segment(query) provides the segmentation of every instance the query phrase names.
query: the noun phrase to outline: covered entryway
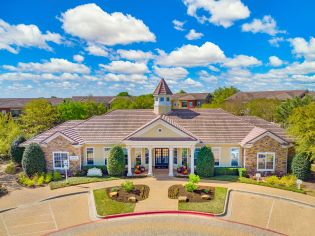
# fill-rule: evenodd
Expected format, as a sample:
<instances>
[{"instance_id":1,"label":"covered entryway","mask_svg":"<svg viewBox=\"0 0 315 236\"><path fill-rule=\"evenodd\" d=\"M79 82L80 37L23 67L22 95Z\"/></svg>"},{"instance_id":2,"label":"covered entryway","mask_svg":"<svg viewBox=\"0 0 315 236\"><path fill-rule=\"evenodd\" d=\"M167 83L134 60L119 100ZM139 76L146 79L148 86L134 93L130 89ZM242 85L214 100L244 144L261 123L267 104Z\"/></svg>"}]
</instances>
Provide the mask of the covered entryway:
<instances>
[{"instance_id":1,"label":"covered entryway","mask_svg":"<svg viewBox=\"0 0 315 236\"><path fill-rule=\"evenodd\" d=\"M169 162L169 149L167 148L156 148L154 149L155 157L155 168L168 168Z\"/></svg>"}]
</instances>

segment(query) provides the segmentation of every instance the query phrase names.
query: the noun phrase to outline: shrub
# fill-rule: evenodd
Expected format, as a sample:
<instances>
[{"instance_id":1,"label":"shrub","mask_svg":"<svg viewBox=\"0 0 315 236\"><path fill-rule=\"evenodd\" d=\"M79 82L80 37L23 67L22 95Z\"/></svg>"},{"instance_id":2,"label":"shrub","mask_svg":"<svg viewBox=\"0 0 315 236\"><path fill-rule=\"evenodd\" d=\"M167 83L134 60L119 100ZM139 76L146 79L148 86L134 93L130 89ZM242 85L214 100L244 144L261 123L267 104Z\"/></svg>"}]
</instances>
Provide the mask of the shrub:
<instances>
[{"instance_id":1,"label":"shrub","mask_svg":"<svg viewBox=\"0 0 315 236\"><path fill-rule=\"evenodd\" d=\"M45 177L45 178L44 182L47 184L51 182L53 179L53 173L52 172L48 172Z\"/></svg>"},{"instance_id":2,"label":"shrub","mask_svg":"<svg viewBox=\"0 0 315 236\"><path fill-rule=\"evenodd\" d=\"M23 170L28 176L32 176L36 173L38 173L45 172L46 168L46 163L43 151L39 145L35 143L31 143L31 144L27 146L24 152L22 160L22 166Z\"/></svg>"},{"instance_id":3,"label":"shrub","mask_svg":"<svg viewBox=\"0 0 315 236\"><path fill-rule=\"evenodd\" d=\"M16 167L14 163L12 162L10 162L6 167L4 171L4 172L8 174L13 174L11 175L16 174Z\"/></svg>"},{"instance_id":4,"label":"shrub","mask_svg":"<svg viewBox=\"0 0 315 236\"><path fill-rule=\"evenodd\" d=\"M111 192L117 192L118 191L118 187L113 187L112 189L111 187Z\"/></svg>"},{"instance_id":5,"label":"shrub","mask_svg":"<svg viewBox=\"0 0 315 236\"><path fill-rule=\"evenodd\" d=\"M279 184L280 182L278 177L274 175L272 176L270 176L265 178L265 182L272 185Z\"/></svg>"},{"instance_id":6,"label":"shrub","mask_svg":"<svg viewBox=\"0 0 315 236\"><path fill-rule=\"evenodd\" d=\"M238 168L239 177L247 177L247 173L246 168Z\"/></svg>"},{"instance_id":7,"label":"shrub","mask_svg":"<svg viewBox=\"0 0 315 236\"><path fill-rule=\"evenodd\" d=\"M13 162L20 164L21 164L22 159L23 155L23 153L25 149L24 147L19 147L20 144L26 141L26 139L22 136L18 136L13 142L11 145L10 151L10 155Z\"/></svg>"},{"instance_id":8,"label":"shrub","mask_svg":"<svg viewBox=\"0 0 315 236\"><path fill-rule=\"evenodd\" d=\"M8 191L5 186L2 186L4 185L0 183L0 197L8 193Z\"/></svg>"},{"instance_id":9,"label":"shrub","mask_svg":"<svg viewBox=\"0 0 315 236\"><path fill-rule=\"evenodd\" d=\"M87 172L87 171L83 169L81 170L76 170L72 171L72 176L79 177L86 176Z\"/></svg>"},{"instance_id":10,"label":"shrub","mask_svg":"<svg viewBox=\"0 0 315 236\"><path fill-rule=\"evenodd\" d=\"M30 179L25 173L20 173L18 177L18 181L21 185L29 187L34 187L35 185L35 184L34 180Z\"/></svg>"},{"instance_id":11,"label":"shrub","mask_svg":"<svg viewBox=\"0 0 315 236\"><path fill-rule=\"evenodd\" d=\"M199 176L194 174L190 174L189 177L189 182L191 182L195 184L198 184L200 181L200 177Z\"/></svg>"},{"instance_id":12,"label":"shrub","mask_svg":"<svg viewBox=\"0 0 315 236\"><path fill-rule=\"evenodd\" d=\"M191 192L195 191L196 189L197 191L198 186L192 182L189 182L185 184L185 187L186 191Z\"/></svg>"},{"instance_id":13,"label":"shrub","mask_svg":"<svg viewBox=\"0 0 315 236\"><path fill-rule=\"evenodd\" d=\"M58 181L62 180L62 176L61 176L60 172L56 171L53 173L53 179L54 181Z\"/></svg>"},{"instance_id":14,"label":"shrub","mask_svg":"<svg viewBox=\"0 0 315 236\"><path fill-rule=\"evenodd\" d=\"M197 173L202 177L212 177L214 174L214 159L213 154L210 148L205 146L200 149L197 159L196 168Z\"/></svg>"},{"instance_id":15,"label":"shrub","mask_svg":"<svg viewBox=\"0 0 315 236\"><path fill-rule=\"evenodd\" d=\"M132 192L130 191L134 190L134 185L132 181L126 181L122 183L121 186L122 187L124 191L128 192Z\"/></svg>"},{"instance_id":16,"label":"shrub","mask_svg":"<svg viewBox=\"0 0 315 236\"><path fill-rule=\"evenodd\" d=\"M42 186L44 184L45 180L45 175L43 174L38 178L37 183L38 186Z\"/></svg>"},{"instance_id":17,"label":"shrub","mask_svg":"<svg viewBox=\"0 0 315 236\"><path fill-rule=\"evenodd\" d=\"M241 168L229 167L215 167L214 170L214 174L215 176L220 175L239 175L239 169Z\"/></svg>"},{"instance_id":18,"label":"shrub","mask_svg":"<svg viewBox=\"0 0 315 236\"><path fill-rule=\"evenodd\" d=\"M300 153L293 158L291 166L292 172L297 178L303 180L307 179L310 175L311 171L311 164L307 155L308 154L302 153Z\"/></svg>"},{"instance_id":19,"label":"shrub","mask_svg":"<svg viewBox=\"0 0 315 236\"><path fill-rule=\"evenodd\" d=\"M282 185L288 187L296 187L296 185L297 177L293 175L285 175L287 176L283 176L279 181L280 185Z\"/></svg>"},{"instance_id":20,"label":"shrub","mask_svg":"<svg viewBox=\"0 0 315 236\"><path fill-rule=\"evenodd\" d=\"M110 151L107 164L107 171L110 176L123 176L125 171L125 159L123 149L119 146L114 146Z\"/></svg>"}]
</instances>

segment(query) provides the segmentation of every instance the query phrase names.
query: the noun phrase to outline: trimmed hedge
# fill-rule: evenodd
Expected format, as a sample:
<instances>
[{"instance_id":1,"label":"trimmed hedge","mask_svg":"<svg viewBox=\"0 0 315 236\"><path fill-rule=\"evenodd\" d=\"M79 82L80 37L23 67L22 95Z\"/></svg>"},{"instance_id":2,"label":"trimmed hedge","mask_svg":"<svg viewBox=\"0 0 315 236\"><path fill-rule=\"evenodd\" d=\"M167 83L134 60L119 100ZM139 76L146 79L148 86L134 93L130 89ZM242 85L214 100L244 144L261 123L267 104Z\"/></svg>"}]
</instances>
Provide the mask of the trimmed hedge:
<instances>
[{"instance_id":1,"label":"trimmed hedge","mask_svg":"<svg viewBox=\"0 0 315 236\"><path fill-rule=\"evenodd\" d=\"M114 146L110 151L110 152L107 163L107 171L110 176L123 176L125 172L125 160L124 153L122 147L118 146Z\"/></svg>"},{"instance_id":2,"label":"trimmed hedge","mask_svg":"<svg viewBox=\"0 0 315 236\"><path fill-rule=\"evenodd\" d=\"M10 152L10 154L12 161L18 164L21 164L22 159L23 155L23 153L25 149L24 147L19 147L20 144L26 141L26 139L22 136L18 136L13 142L11 145Z\"/></svg>"},{"instance_id":3,"label":"trimmed hedge","mask_svg":"<svg viewBox=\"0 0 315 236\"><path fill-rule=\"evenodd\" d=\"M205 146L200 149L197 159L196 167L196 171L200 177L210 177L214 176L214 159L213 154L210 147Z\"/></svg>"},{"instance_id":4,"label":"trimmed hedge","mask_svg":"<svg viewBox=\"0 0 315 236\"><path fill-rule=\"evenodd\" d=\"M311 162L310 162L308 157L307 154L303 153L300 153L293 158L291 166L292 172L298 179L304 180L310 177L311 169Z\"/></svg>"},{"instance_id":5,"label":"trimmed hedge","mask_svg":"<svg viewBox=\"0 0 315 236\"><path fill-rule=\"evenodd\" d=\"M29 177L33 176L34 174L39 173L46 172L46 163L45 159L44 154L39 144L33 143L32 143L26 147L24 152L23 154L22 163L22 167L25 174Z\"/></svg>"},{"instance_id":6,"label":"trimmed hedge","mask_svg":"<svg viewBox=\"0 0 315 236\"><path fill-rule=\"evenodd\" d=\"M245 177L247 176L246 169L246 168L227 167L215 167L214 170L214 175L216 176L225 175L229 175L236 176Z\"/></svg>"}]
</instances>

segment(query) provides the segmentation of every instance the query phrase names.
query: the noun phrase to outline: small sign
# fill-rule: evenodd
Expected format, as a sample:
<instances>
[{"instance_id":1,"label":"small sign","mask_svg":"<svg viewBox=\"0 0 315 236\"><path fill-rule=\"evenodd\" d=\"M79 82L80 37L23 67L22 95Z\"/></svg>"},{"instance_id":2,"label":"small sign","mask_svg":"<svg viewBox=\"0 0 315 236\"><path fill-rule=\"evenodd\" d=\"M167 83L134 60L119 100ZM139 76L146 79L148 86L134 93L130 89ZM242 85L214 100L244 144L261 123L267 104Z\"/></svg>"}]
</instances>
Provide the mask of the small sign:
<instances>
[{"instance_id":1,"label":"small sign","mask_svg":"<svg viewBox=\"0 0 315 236\"><path fill-rule=\"evenodd\" d=\"M298 188L299 189L300 189L303 182L301 179L297 179L296 184L297 182Z\"/></svg>"},{"instance_id":2,"label":"small sign","mask_svg":"<svg viewBox=\"0 0 315 236\"><path fill-rule=\"evenodd\" d=\"M68 160L64 160L63 165L64 163L64 169L67 169L69 165Z\"/></svg>"},{"instance_id":3,"label":"small sign","mask_svg":"<svg viewBox=\"0 0 315 236\"><path fill-rule=\"evenodd\" d=\"M79 157L77 156L69 156L70 161L74 161L79 160Z\"/></svg>"},{"instance_id":4,"label":"small sign","mask_svg":"<svg viewBox=\"0 0 315 236\"><path fill-rule=\"evenodd\" d=\"M261 175L261 173L256 173L256 180L259 181L260 181Z\"/></svg>"}]
</instances>

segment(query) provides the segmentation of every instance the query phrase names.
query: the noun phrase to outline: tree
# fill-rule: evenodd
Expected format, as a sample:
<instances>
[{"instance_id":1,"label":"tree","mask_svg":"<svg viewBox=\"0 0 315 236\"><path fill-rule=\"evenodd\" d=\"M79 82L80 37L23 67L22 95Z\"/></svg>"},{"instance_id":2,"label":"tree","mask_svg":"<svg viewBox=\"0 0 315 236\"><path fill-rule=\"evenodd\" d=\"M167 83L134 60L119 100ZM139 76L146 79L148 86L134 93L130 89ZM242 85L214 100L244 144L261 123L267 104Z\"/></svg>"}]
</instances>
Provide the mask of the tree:
<instances>
[{"instance_id":1,"label":"tree","mask_svg":"<svg viewBox=\"0 0 315 236\"><path fill-rule=\"evenodd\" d=\"M105 113L106 111L106 109L103 103L97 103L94 101L89 99L88 101L84 102L83 103L84 106L86 111L86 115L85 119L89 118L95 115L100 115Z\"/></svg>"},{"instance_id":2,"label":"tree","mask_svg":"<svg viewBox=\"0 0 315 236\"><path fill-rule=\"evenodd\" d=\"M315 160L315 102L313 102L308 105L303 107L299 107L295 108L291 114L288 119L288 130L290 134L296 138L296 148L297 152L305 153L309 156L311 160Z\"/></svg>"},{"instance_id":3,"label":"tree","mask_svg":"<svg viewBox=\"0 0 315 236\"><path fill-rule=\"evenodd\" d=\"M307 179L310 175L311 167L311 162L310 162L307 154L305 153L300 153L293 158L291 166L292 172L297 178L303 180Z\"/></svg>"},{"instance_id":4,"label":"tree","mask_svg":"<svg viewBox=\"0 0 315 236\"><path fill-rule=\"evenodd\" d=\"M25 174L30 177L37 173L41 173L46 171L46 163L45 159L44 154L39 144L34 143L30 143L25 149L22 159L22 167Z\"/></svg>"},{"instance_id":5,"label":"tree","mask_svg":"<svg viewBox=\"0 0 315 236\"><path fill-rule=\"evenodd\" d=\"M152 94L146 94L148 95L143 95L136 97L133 101L130 106L130 108L135 109L153 109L154 102L154 98Z\"/></svg>"},{"instance_id":6,"label":"tree","mask_svg":"<svg viewBox=\"0 0 315 236\"><path fill-rule=\"evenodd\" d=\"M65 122L63 121L72 120L77 120L86 119L87 115L87 112L85 107L83 103L74 101L69 99L68 99L61 103L57 106L57 110L60 121Z\"/></svg>"},{"instance_id":7,"label":"tree","mask_svg":"<svg viewBox=\"0 0 315 236\"><path fill-rule=\"evenodd\" d=\"M36 135L53 127L58 121L58 114L55 107L45 99L37 99L31 101L27 103L24 109L19 121L20 121L25 134L28 138L29 137Z\"/></svg>"},{"instance_id":8,"label":"tree","mask_svg":"<svg viewBox=\"0 0 315 236\"><path fill-rule=\"evenodd\" d=\"M117 96L120 97L125 97L130 96L128 92L126 91L125 91L118 93Z\"/></svg>"},{"instance_id":9,"label":"tree","mask_svg":"<svg viewBox=\"0 0 315 236\"><path fill-rule=\"evenodd\" d=\"M212 103L213 104L222 104L225 100L226 99L239 91L238 89L232 86L230 87L222 87L218 88L213 92Z\"/></svg>"},{"instance_id":10,"label":"tree","mask_svg":"<svg viewBox=\"0 0 315 236\"><path fill-rule=\"evenodd\" d=\"M117 97L111 104L111 109L129 109L131 106L132 102L131 98L125 97Z\"/></svg>"},{"instance_id":11,"label":"tree","mask_svg":"<svg viewBox=\"0 0 315 236\"><path fill-rule=\"evenodd\" d=\"M298 97L292 98L294 99L289 99L281 103L276 110L276 115L275 113L276 121L279 123L284 127L287 127L288 125L288 118L292 113L295 108L305 106L309 104L313 101L313 98L311 96L307 95L302 98Z\"/></svg>"},{"instance_id":12,"label":"tree","mask_svg":"<svg viewBox=\"0 0 315 236\"><path fill-rule=\"evenodd\" d=\"M123 176L125 172L125 160L124 153L122 147L118 146L114 146L110 151L107 163L107 171L110 176Z\"/></svg>"},{"instance_id":13,"label":"tree","mask_svg":"<svg viewBox=\"0 0 315 236\"><path fill-rule=\"evenodd\" d=\"M182 94L186 94L186 92L182 89L177 93Z\"/></svg>"},{"instance_id":14,"label":"tree","mask_svg":"<svg viewBox=\"0 0 315 236\"><path fill-rule=\"evenodd\" d=\"M15 139L11 145L10 151L10 155L13 162L20 164L21 164L22 159L23 155L23 153L25 149L24 147L19 147L20 144L26 141L27 140L23 137L25 136L20 135Z\"/></svg>"},{"instance_id":15,"label":"tree","mask_svg":"<svg viewBox=\"0 0 315 236\"><path fill-rule=\"evenodd\" d=\"M196 170L199 176L204 177L210 177L214 176L214 159L213 154L210 148L206 146L205 146L201 148L198 155L197 160Z\"/></svg>"},{"instance_id":16,"label":"tree","mask_svg":"<svg viewBox=\"0 0 315 236\"><path fill-rule=\"evenodd\" d=\"M11 115L4 115L0 114L0 156L8 156L9 154L10 146L16 137L21 134L21 130L17 123L14 121Z\"/></svg>"},{"instance_id":17,"label":"tree","mask_svg":"<svg viewBox=\"0 0 315 236\"><path fill-rule=\"evenodd\" d=\"M268 121L272 121L271 122L275 121L275 117L276 111L281 101L280 101L276 99L267 99L264 98L260 99L255 99L251 101L246 104L246 114L259 117Z\"/></svg>"}]
</instances>

